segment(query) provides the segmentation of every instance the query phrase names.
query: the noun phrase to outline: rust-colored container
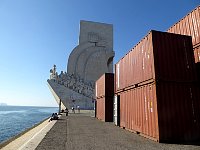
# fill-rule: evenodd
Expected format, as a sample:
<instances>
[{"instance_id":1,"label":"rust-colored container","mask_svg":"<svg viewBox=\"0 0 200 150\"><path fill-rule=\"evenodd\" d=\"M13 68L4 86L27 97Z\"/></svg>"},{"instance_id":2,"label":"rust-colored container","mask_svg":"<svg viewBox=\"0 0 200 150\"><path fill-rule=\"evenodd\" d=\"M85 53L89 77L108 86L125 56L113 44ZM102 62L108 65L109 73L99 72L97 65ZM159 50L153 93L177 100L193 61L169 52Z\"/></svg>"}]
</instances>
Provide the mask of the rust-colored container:
<instances>
[{"instance_id":1,"label":"rust-colored container","mask_svg":"<svg viewBox=\"0 0 200 150\"><path fill-rule=\"evenodd\" d=\"M115 65L115 75L116 93L130 88L139 86L145 83L151 82L153 80L184 82L189 82L197 80L196 73L194 61L194 57L192 46L192 41L190 36L181 35L163 32L155 31L151 31L148 35L141 40L138 44Z\"/></svg>"},{"instance_id":2,"label":"rust-colored container","mask_svg":"<svg viewBox=\"0 0 200 150\"><path fill-rule=\"evenodd\" d=\"M194 47L200 44L200 6L197 7L184 17L167 30L169 32L179 34L192 36L192 42Z\"/></svg>"},{"instance_id":3,"label":"rust-colored container","mask_svg":"<svg viewBox=\"0 0 200 150\"><path fill-rule=\"evenodd\" d=\"M106 122L112 122L113 120L113 107L114 89L114 74L112 73L106 73L100 77L96 82L96 86L95 89L97 105L96 106L96 116L97 118Z\"/></svg>"},{"instance_id":4,"label":"rust-colored container","mask_svg":"<svg viewBox=\"0 0 200 150\"><path fill-rule=\"evenodd\" d=\"M107 122L113 122L113 97L102 97L97 99L96 98L97 103L96 110L96 117L100 120Z\"/></svg>"},{"instance_id":5,"label":"rust-colored container","mask_svg":"<svg viewBox=\"0 0 200 150\"><path fill-rule=\"evenodd\" d=\"M200 62L199 55L200 39L200 6L198 6L179 21L172 26L167 30L167 32L179 34L192 36L192 40L194 52L195 62Z\"/></svg>"},{"instance_id":6,"label":"rust-colored container","mask_svg":"<svg viewBox=\"0 0 200 150\"><path fill-rule=\"evenodd\" d=\"M96 118L100 119L101 120L105 121L105 99L103 98L98 98L100 99L96 99Z\"/></svg>"},{"instance_id":7,"label":"rust-colored container","mask_svg":"<svg viewBox=\"0 0 200 150\"><path fill-rule=\"evenodd\" d=\"M154 82L135 88L134 88L118 93L120 97L120 126L137 133L159 142L174 142L191 141L200 140L200 105L199 98L197 94L197 88L194 84L190 83L186 83L166 82L160 81L162 82Z\"/></svg>"},{"instance_id":8,"label":"rust-colored container","mask_svg":"<svg viewBox=\"0 0 200 150\"><path fill-rule=\"evenodd\" d=\"M111 96L111 98L114 94L114 74L112 73L106 73L100 77L96 82L96 88L95 86L96 93L95 91L96 95L96 98Z\"/></svg>"}]
</instances>

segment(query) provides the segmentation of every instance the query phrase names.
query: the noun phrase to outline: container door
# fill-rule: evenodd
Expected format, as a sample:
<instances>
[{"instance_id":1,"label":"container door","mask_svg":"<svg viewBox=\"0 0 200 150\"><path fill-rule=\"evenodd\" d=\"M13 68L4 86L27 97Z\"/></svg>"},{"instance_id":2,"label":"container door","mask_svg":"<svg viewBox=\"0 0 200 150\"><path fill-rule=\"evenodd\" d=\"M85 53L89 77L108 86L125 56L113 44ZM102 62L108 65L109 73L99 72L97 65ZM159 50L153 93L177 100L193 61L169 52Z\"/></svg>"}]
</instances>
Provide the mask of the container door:
<instances>
[{"instance_id":1,"label":"container door","mask_svg":"<svg viewBox=\"0 0 200 150\"><path fill-rule=\"evenodd\" d=\"M118 95L117 98L117 126L120 126L120 95Z\"/></svg>"},{"instance_id":2,"label":"container door","mask_svg":"<svg viewBox=\"0 0 200 150\"><path fill-rule=\"evenodd\" d=\"M119 105L120 107L119 99L119 95L115 95L114 98L114 108L113 106L114 110L114 116L113 117L114 123L117 127L118 126L120 125L119 120L120 122L119 116L120 112Z\"/></svg>"}]
</instances>

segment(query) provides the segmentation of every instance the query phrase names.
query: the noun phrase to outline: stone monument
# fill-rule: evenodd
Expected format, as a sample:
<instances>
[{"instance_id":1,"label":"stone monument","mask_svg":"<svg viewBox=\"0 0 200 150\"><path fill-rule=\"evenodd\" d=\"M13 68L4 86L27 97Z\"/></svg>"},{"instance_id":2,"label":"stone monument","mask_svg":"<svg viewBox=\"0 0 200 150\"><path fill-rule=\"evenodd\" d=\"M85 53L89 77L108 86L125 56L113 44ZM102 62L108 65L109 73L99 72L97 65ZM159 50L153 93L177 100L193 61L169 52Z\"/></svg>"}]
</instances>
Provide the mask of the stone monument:
<instances>
[{"instance_id":1,"label":"stone monument","mask_svg":"<svg viewBox=\"0 0 200 150\"><path fill-rule=\"evenodd\" d=\"M75 107L75 109L78 105L81 109L93 109L94 107L93 100L95 99L94 94L94 88L95 82L102 74L107 73L113 73L113 59L114 55L113 46L113 27L111 24L99 23L88 21L80 21L80 27L79 44L72 51L68 59L67 72L62 71L59 75L56 71L56 65L53 66L53 69L50 70L50 79L47 80L50 89L58 103L61 109Z\"/></svg>"}]
</instances>

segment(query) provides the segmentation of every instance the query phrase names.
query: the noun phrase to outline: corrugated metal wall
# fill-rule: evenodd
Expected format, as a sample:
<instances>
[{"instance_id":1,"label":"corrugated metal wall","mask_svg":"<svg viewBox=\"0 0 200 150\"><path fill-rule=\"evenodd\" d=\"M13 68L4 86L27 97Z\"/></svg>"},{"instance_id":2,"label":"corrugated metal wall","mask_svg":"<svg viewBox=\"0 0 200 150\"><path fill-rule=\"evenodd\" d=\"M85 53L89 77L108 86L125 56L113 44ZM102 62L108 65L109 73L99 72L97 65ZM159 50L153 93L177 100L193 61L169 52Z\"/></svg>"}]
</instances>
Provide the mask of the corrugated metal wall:
<instances>
[{"instance_id":1,"label":"corrugated metal wall","mask_svg":"<svg viewBox=\"0 0 200 150\"><path fill-rule=\"evenodd\" d=\"M199 96L197 86L193 83L160 82L158 83L154 82L149 84L118 93L120 96L120 125L125 128L141 134L150 138L156 141L163 142L173 142L190 141L194 141L200 139L200 112L199 105L200 107Z\"/></svg>"},{"instance_id":2,"label":"corrugated metal wall","mask_svg":"<svg viewBox=\"0 0 200 150\"><path fill-rule=\"evenodd\" d=\"M192 36L192 41L194 46L200 43L200 6L198 6L198 7L188 14L178 22L168 29L167 31L173 33L185 35L189 35Z\"/></svg>"},{"instance_id":3,"label":"corrugated metal wall","mask_svg":"<svg viewBox=\"0 0 200 150\"><path fill-rule=\"evenodd\" d=\"M110 97L106 96L108 97L103 97L96 99L97 103L96 112L96 117L100 120L107 122L113 122L113 97Z\"/></svg>"},{"instance_id":4,"label":"corrugated metal wall","mask_svg":"<svg viewBox=\"0 0 200 150\"><path fill-rule=\"evenodd\" d=\"M186 81L192 81L196 80L195 67L192 46L191 37L182 35L160 32L156 31L152 31L144 38L125 56L115 65L116 77L115 75L116 83L116 91L123 90L131 86L136 86L140 84L145 81L146 82L153 79L165 80L185 82Z\"/></svg>"},{"instance_id":5,"label":"corrugated metal wall","mask_svg":"<svg viewBox=\"0 0 200 150\"><path fill-rule=\"evenodd\" d=\"M153 32L153 40L152 38L153 44L154 61L155 69L155 75L156 80L163 80L181 82L195 81L197 80L194 60L192 46L191 37L182 35L175 34L171 34L159 32Z\"/></svg>"},{"instance_id":6,"label":"corrugated metal wall","mask_svg":"<svg viewBox=\"0 0 200 150\"><path fill-rule=\"evenodd\" d=\"M150 32L144 39L140 42L123 58L116 64L116 90L120 90L127 87L134 85L132 84L137 84L141 82L149 80L153 78L154 78L154 71L152 66L154 66L153 58L152 43L152 37Z\"/></svg>"},{"instance_id":7,"label":"corrugated metal wall","mask_svg":"<svg viewBox=\"0 0 200 150\"><path fill-rule=\"evenodd\" d=\"M155 139L156 141L159 137L158 128L157 112L156 91L156 89L155 84L150 84L143 86L132 89L119 93L120 97L120 126L133 131L142 133Z\"/></svg>"},{"instance_id":8,"label":"corrugated metal wall","mask_svg":"<svg viewBox=\"0 0 200 150\"><path fill-rule=\"evenodd\" d=\"M196 104L200 104L196 102L198 102L198 97L196 92L197 88L193 83L186 83L166 82L160 82L156 84L157 102L158 113L159 135L159 139L161 142L170 141L178 141L176 142L183 141L193 141L199 139L200 139L200 125L199 127L200 122L199 105L198 108L194 105Z\"/></svg>"},{"instance_id":9,"label":"corrugated metal wall","mask_svg":"<svg viewBox=\"0 0 200 150\"><path fill-rule=\"evenodd\" d=\"M103 97L96 100L97 101L96 106L96 117L100 120L106 121L105 120L105 98Z\"/></svg>"},{"instance_id":10,"label":"corrugated metal wall","mask_svg":"<svg viewBox=\"0 0 200 150\"><path fill-rule=\"evenodd\" d=\"M188 14L178 22L176 23L171 27L167 30L167 32L179 34L192 36L193 49L195 50L196 47L200 46L200 6L199 6L193 10L193 11ZM196 59L196 55L195 57L195 61L198 62L200 61L200 59Z\"/></svg>"}]
</instances>

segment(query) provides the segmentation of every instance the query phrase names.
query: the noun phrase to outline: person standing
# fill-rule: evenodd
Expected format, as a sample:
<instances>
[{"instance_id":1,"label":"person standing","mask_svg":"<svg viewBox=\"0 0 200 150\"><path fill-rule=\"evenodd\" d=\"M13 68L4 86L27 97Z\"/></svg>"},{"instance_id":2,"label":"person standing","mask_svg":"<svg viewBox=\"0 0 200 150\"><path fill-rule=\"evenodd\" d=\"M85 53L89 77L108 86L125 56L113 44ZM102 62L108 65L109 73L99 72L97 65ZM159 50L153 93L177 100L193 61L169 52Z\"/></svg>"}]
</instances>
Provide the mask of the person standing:
<instances>
[{"instance_id":1,"label":"person standing","mask_svg":"<svg viewBox=\"0 0 200 150\"><path fill-rule=\"evenodd\" d=\"M72 109L72 113L75 113L75 110L73 106Z\"/></svg>"},{"instance_id":2,"label":"person standing","mask_svg":"<svg viewBox=\"0 0 200 150\"><path fill-rule=\"evenodd\" d=\"M65 112L66 112L66 116L68 116L69 111L66 107Z\"/></svg>"},{"instance_id":3,"label":"person standing","mask_svg":"<svg viewBox=\"0 0 200 150\"><path fill-rule=\"evenodd\" d=\"M79 114L80 112L80 106L78 104L77 108Z\"/></svg>"}]
</instances>

